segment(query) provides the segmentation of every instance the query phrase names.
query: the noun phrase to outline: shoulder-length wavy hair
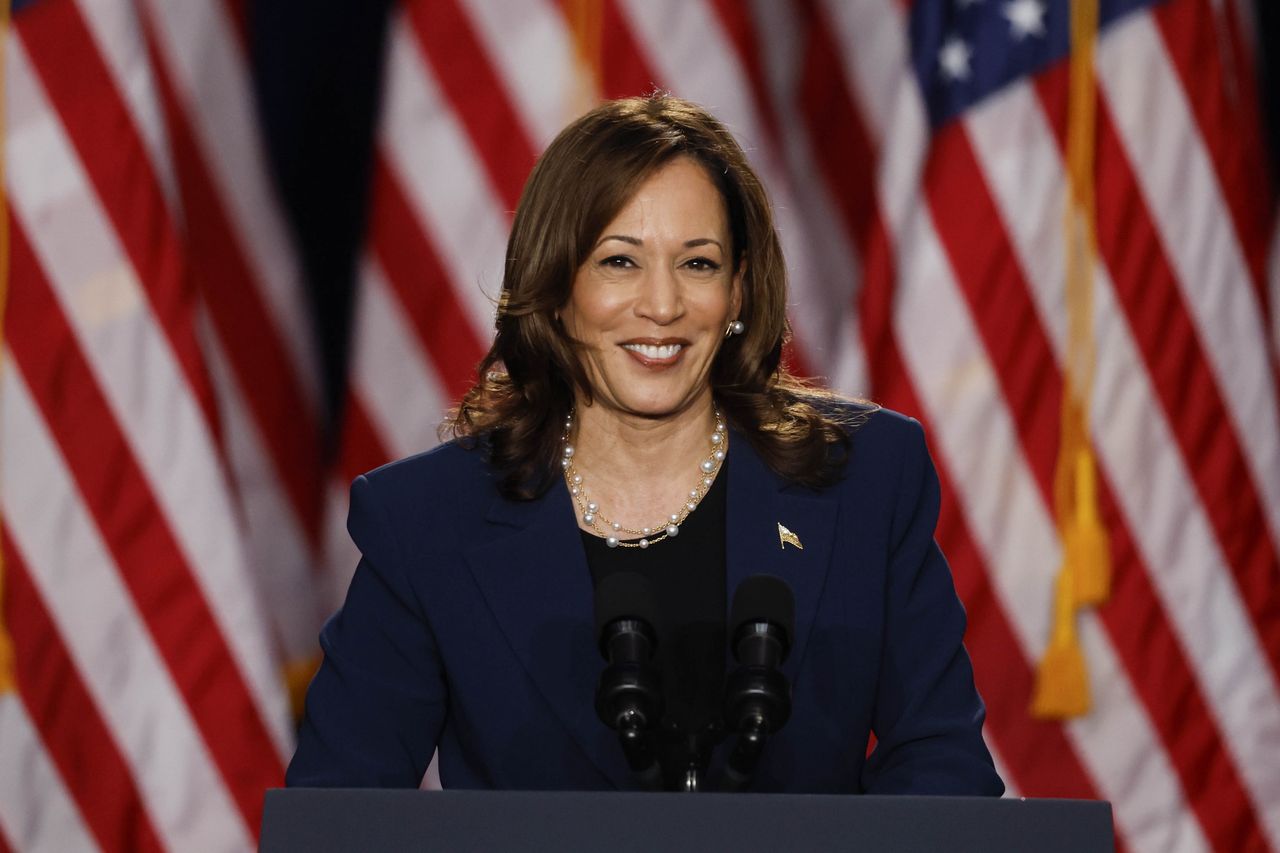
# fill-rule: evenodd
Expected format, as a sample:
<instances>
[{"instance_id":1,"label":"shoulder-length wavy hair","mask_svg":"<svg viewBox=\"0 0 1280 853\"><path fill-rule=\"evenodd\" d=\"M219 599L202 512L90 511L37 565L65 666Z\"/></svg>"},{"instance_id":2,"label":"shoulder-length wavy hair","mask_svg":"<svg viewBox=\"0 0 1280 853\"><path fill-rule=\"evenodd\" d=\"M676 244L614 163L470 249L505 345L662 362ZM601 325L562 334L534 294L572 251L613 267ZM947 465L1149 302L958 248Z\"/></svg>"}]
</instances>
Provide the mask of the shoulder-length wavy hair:
<instances>
[{"instance_id":1,"label":"shoulder-length wavy hair","mask_svg":"<svg viewBox=\"0 0 1280 853\"><path fill-rule=\"evenodd\" d=\"M468 445L487 447L505 496L526 500L542 494L559 475L559 444L576 389L589 401L593 392L578 354L579 347L555 316L568 301L575 276L601 234L647 178L676 157L687 156L703 166L723 198L730 227L734 273L745 263L741 311L746 333L725 340L709 375L718 405L773 470L786 479L817 488L836 481L848 455L850 418L832 395L791 376L782 361L783 346L790 334L786 315L786 271L767 193L730 131L699 105L663 94L607 102L565 127L539 159L522 193L509 240L494 343L479 367L478 379L441 430Z\"/></svg>"}]
</instances>

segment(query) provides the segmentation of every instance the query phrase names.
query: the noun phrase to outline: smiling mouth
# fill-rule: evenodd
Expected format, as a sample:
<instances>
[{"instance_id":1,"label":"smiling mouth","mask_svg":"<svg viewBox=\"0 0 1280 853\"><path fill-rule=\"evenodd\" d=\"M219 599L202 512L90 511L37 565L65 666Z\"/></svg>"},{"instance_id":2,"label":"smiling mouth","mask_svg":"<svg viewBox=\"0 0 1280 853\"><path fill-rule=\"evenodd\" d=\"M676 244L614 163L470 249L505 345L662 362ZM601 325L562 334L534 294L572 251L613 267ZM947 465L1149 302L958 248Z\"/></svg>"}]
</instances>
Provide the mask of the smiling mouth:
<instances>
[{"instance_id":1,"label":"smiling mouth","mask_svg":"<svg viewBox=\"0 0 1280 853\"><path fill-rule=\"evenodd\" d=\"M660 361L668 360L678 355L683 348L683 344L676 343L658 344L629 343L622 345L624 349L637 354L649 360Z\"/></svg>"}]
</instances>

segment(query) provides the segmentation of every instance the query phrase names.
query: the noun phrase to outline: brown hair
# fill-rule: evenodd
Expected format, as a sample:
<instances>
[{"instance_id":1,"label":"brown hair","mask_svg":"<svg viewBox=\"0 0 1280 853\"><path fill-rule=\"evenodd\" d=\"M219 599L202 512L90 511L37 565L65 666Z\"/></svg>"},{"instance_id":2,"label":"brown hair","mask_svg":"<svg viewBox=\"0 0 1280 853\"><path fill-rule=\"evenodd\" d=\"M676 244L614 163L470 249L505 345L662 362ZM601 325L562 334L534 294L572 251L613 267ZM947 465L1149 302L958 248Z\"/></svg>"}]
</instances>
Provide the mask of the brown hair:
<instances>
[{"instance_id":1,"label":"brown hair","mask_svg":"<svg viewBox=\"0 0 1280 853\"><path fill-rule=\"evenodd\" d=\"M786 315L786 270L766 191L729 130L700 106L663 94L606 102L563 129L537 162L521 195L509 240L494 343L479 367L479 378L442 429L469 444L484 443L502 477L501 488L507 497L528 499L543 493L559 474L559 440L577 388L590 400L591 388L577 353L578 346L554 315L569 300L575 275L601 234L645 179L679 155L702 164L724 200L732 239L734 271L746 263L740 315L746 332L724 342L709 377L718 406L774 471L785 478L815 488L837 480L850 447L848 431L857 419L834 396L790 375L782 361L782 349L790 334Z\"/></svg>"}]
</instances>

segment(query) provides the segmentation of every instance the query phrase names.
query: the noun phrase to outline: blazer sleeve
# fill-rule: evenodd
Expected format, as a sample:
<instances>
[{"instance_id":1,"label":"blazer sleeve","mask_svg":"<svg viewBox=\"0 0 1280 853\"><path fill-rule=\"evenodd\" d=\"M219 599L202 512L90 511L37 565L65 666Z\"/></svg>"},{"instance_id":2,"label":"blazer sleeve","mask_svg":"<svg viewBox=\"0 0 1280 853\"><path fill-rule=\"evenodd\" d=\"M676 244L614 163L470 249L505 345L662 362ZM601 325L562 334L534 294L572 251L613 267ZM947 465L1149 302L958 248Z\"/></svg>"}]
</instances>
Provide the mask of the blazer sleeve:
<instances>
[{"instance_id":1,"label":"blazer sleeve","mask_svg":"<svg viewBox=\"0 0 1280 853\"><path fill-rule=\"evenodd\" d=\"M971 663L962 642L967 622L947 564L933 537L941 499L938 480L919 424L912 420L891 524L884 632L879 682L872 724L878 741L863 770L862 787L869 794L1000 795L1004 789L981 733L986 710L975 686Z\"/></svg>"},{"instance_id":2,"label":"blazer sleeve","mask_svg":"<svg viewBox=\"0 0 1280 853\"><path fill-rule=\"evenodd\" d=\"M309 688L297 748L285 778L288 786L331 787L418 787L430 760L444 719L447 694L442 668L427 618L407 577L407 564L373 483L361 476L352 485L348 530L362 554L343 607L325 624L320 637L324 660Z\"/></svg>"}]
</instances>

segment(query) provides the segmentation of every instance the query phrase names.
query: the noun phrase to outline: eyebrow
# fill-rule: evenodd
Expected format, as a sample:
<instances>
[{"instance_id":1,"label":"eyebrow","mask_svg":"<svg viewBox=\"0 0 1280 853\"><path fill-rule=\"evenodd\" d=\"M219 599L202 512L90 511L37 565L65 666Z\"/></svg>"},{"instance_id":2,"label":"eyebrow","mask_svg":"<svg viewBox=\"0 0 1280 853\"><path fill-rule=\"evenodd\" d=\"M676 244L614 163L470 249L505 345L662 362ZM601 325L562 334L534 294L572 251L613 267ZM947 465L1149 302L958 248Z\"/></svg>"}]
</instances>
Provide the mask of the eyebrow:
<instances>
[{"instance_id":1,"label":"eyebrow","mask_svg":"<svg viewBox=\"0 0 1280 853\"><path fill-rule=\"evenodd\" d=\"M616 234L604 235L598 242L598 246L609 240L615 240L639 247L644 245L644 241L639 238L633 236ZM714 245L723 251L723 247L719 241L713 238L702 237L689 240L683 244L684 248L694 248L705 245Z\"/></svg>"}]
</instances>

